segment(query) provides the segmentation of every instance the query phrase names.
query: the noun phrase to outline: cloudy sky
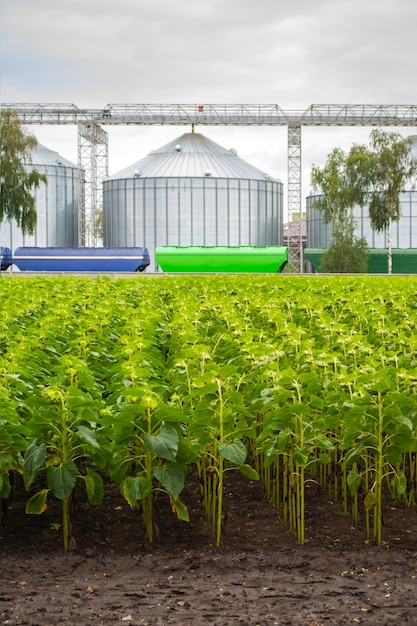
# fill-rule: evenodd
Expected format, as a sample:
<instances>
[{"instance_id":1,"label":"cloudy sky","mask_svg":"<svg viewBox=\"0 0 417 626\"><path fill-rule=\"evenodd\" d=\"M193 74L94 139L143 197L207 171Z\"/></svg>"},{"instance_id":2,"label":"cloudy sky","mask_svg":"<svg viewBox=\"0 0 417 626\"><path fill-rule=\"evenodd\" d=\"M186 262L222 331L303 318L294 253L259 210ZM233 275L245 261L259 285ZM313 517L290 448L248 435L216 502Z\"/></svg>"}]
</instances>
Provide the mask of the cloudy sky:
<instances>
[{"instance_id":1,"label":"cloudy sky","mask_svg":"<svg viewBox=\"0 0 417 626\"><path fill-rule=\"evenodd\" d=\"M107 103L277 104L284 109L304 110L312 104L417 104L417 36L417 2L412 0L291 0L285 3L277 0L84 0L0 0L0 103L73 103L79 107L103 108ZM240 157L287 183L287 128L202 127L196 129L227 148L236 148ZM191 129L187 127L139 127L108 127L111 175ZM303 128L303 192L308 194L311 164L323 165L327 155L335 145L349 150L353 142L367 143L370 129ZM77 162L77 135L75 127L53 126L31 126L31 130L41 142L73 161ZM404 134L415 134L409 128Z\"/></svg>"}]
</instances>

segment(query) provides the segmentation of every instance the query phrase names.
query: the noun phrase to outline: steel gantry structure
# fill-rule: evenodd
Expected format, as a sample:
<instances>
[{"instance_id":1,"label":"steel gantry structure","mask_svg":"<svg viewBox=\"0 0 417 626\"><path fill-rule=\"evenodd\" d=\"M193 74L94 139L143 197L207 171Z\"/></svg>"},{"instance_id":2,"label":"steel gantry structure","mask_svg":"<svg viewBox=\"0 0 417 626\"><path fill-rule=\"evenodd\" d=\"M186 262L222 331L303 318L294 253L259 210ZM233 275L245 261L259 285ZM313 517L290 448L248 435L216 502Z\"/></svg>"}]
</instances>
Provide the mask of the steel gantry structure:
<instances>
[{"instance_id":1,"label":"steel gantry structure","mask_svg":"<svg viewBox=\"0 0 417 626\"><path fill-rule=\"evenodd\" d=\"M400 127L417 126L417 105L315 104L304 110L285 110L277 105L251 104L109 104L101 109L81 109L73 104L36 104L6 103L0 105L3 110L13 110L18 116L22 124L70 124L78 126L78 166L84 173L84 185L80 186L80 200L79 239L80 245L97 245L97 219L102 203L102 180L108 173L108 134L102 127L112 125L159 125L287 126L288 134L287 169L288 173L288 184L287 195L289 220L302 215L302 190L301 183L302 149L302 126L383 126ZM303 267L302 228L298 234L293 235L289 242L291 263L301 271Z\"/></svg>"}]
</instances>

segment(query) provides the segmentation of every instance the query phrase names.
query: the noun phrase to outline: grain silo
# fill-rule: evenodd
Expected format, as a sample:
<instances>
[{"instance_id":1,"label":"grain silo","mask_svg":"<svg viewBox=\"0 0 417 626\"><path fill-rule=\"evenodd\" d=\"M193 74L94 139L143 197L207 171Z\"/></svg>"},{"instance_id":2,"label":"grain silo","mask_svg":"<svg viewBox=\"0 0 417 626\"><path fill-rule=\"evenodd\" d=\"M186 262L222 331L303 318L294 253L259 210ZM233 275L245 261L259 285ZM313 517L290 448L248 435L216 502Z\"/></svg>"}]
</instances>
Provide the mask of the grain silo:
<instances>
[{"instance_id":1,"label":"grain silo","mask_svg":"<svg viewBox=\"0 0 417 626\"><path fill-rule=\"evenodd\" d=\"M405 191L400 194L401 216L399 220L392 222L392 247L401 249L417 248L417 193L413 191ZM307 216L307 248L328 248L332 241L332 226L324 222L323 215L314 205L319 195L311 195L306 198ZM376 232L371 226L368 208L356 206L353 210L356 226L355 235L360 238L365 238L370 249L387 249L387 235L386 231Z\"/></svg>"},{"instance_id":2,"label":"grain silo","mask_svg":"<svg viewBox=\"0 0 417 626\"><path fill-rule=\"evenodd\" d=\"M37 215L37 225L34 235L23 235L15 220L5 221L0 224L0 245L13 250L20 246L49 246L53 247L60 246L69 247L78 245L78 204L80 176L78 167L54 151L38 143L38 146L30 151L30 161L25 167L29 169L34 169L47 176L47 184L43 183L34 192Z\"/></svg>"},{"instance_id":3,"label":"grain silo","mask_svg":"<svg viewBox=\"0 0 417 626\"><path fill-rule=\"evenodd\" d=\"M405 190L400 195L401 215L399 220L391 222L391 227L393 262L393 273L417 273L417 192L410 190ZM318 270L323 253L332 244L332 224L326 224L321 213L315 204L320 195L312 194L306 198L307 232L307 240L306 257ZM386 231L377 232L372 228L367 205L363 207L355 206L352 213L355 220L355 236L366 240L370 251L369 272L387 272L386 250L388 244ZM417 157L417 138L413 137L413 155Z\"/></svg>"},{"instance_id":4,"label":"grain silo","mask_svg":"<svg viewBox=\"0 0 417 626\"><path fill-rule=\"evenodd\" d=\"M283 234L283 187L280 181L271 177L238 157L236 151L226 149L201 134L192 132L187 133L152 152L146 157L103 182L103 234L105 246L147 246L151 259L151 270L157 269L155 263L155 247L160 246L254 246L281 245Z\"/></svg>"}]
</instances>

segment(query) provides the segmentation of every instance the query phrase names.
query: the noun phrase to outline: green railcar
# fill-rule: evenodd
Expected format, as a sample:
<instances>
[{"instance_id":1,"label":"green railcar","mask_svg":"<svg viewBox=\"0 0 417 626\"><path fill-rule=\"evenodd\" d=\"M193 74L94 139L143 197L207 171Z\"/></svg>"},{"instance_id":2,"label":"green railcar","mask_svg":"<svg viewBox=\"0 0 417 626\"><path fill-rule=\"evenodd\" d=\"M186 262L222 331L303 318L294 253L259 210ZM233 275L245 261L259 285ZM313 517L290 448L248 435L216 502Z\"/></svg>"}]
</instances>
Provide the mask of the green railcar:
<instances>
[{"instance_id":1,"label":"green railcar","mask_svg":"<svg viewBox=\"0 0 417 626\"><path fill-rule=\"evenodd\" d=\"M179 273L183 272L188 273L277 273L281 272L288 262L288 248L283 246L163 246L155 248L155 256L158 266L165 272Z\"/></svg>"},{"instance_id":2,"label":"green railcar","mask_svg":"<svg viewBox=\"0 0 417 626\"><path fill-rule=\"evenodd\" d=\"M400 248L392 248L392 274L417 274L417 248L404 249ZM387 274L388 270L387 250L382 248L369 248L369 254L368 269L367 273L372 274ZM327 249L325 248L306 248L304 251L304 256L311 264L316 272L320 272L320 267L322 258Z\"/></svg>"}]
</instances>

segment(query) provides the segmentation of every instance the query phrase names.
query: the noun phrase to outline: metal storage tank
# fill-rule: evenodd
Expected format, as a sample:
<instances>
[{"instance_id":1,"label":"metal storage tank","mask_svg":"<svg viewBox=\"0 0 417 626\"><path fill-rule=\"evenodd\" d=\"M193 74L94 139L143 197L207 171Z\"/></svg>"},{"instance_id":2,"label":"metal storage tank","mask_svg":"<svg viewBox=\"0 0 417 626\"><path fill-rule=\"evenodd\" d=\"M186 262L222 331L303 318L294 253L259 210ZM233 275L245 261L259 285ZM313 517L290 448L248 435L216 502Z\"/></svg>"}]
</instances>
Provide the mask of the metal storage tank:
<instances>
[{"instance_id":1,"label":"metal storage tank","mask_svg":"<svg viewBox=\"0 0 417 626\"><path fill-rule=\"evenodd\" d=\"M400 195L401 207L401 216L399 220L392 223L392 247L402 249L417 248L417 192L411 191L405 191ZM314 205L317 195L311 195L306 198L307 218L307 248L327 248L332 243L332 224L325 224L321 212ZM356 236L365 238L370 248L387 248L387 234L383 231L378 233L371 228L368 210L366 207L355 207L353 212L356 222Z\"/></svg>"},{"instance_id":2,"label":"metal storage tank","mask_svg":"<svg viewBox=\"0 0 417 626\"><path fill-rule=\"evenodd\" d=\"M414 249L417 253L417 191L406 190L400 195L401 211L400 220L392 222L392 248L402 250ZM315 202L320 194L312 194L306 198L307 224L307 250L328 248L332 241L332 225L325 223L322 214L315 206ZM387 235L385 231L377 232L371 228L368 208L356 206L352 211L356 222L356 228L355 233L357 237L366 239L369 249L387 249ZM414 140L412 149L414 156L417 156L417 137L409 137Z\"/></svg>"},{"instance_id":3,"label":"metal storage tank","mask_svg":"<svg viewBox=\"0 0 417 626\"><path fill-rule=\"evenodd\" d=\"M250 246L282 245L283 233L283 186L281 182L239 158L235 150L228 150L199 133L192 132L183 134L117 174L106 179L103 184L103 240L105 246L147 246L151 260L150 270L157 270L155 258L155 248L161 246Z\"/></svg>"},{"instance_id":4,"label":"metal storage tank","mask_svg":"<svg viewBox=\"0 0 417 626\"><path fill-rule=\"evenodd\" d=\"M1 222L0 227L0 245L12 249L22 246L56 247L57 246L70 247L78 245L78 215L80 171L75 165L54 151L38 143L39 145L31 151L30 163L26 165L27 170L34 169L47 176L47 184L41 183L34 193L36 203L37 219L37 225L34 235L23 235L15 220Z\"/></svg>"}]
</instances>

